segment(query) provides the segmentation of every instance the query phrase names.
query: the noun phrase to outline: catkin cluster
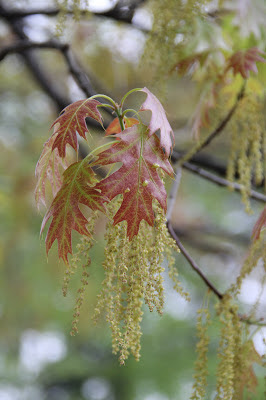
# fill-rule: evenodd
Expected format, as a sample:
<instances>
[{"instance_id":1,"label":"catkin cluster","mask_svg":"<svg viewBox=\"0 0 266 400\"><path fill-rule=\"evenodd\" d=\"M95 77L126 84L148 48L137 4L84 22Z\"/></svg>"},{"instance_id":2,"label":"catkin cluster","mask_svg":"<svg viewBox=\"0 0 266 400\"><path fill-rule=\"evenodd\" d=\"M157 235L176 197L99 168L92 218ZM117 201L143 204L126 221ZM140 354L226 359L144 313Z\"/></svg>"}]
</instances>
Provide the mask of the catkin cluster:
<instances>
[{"instance_id":1,"label":"catkin cluster","mask_svg":"<svg viewBox=\"0 0 266 400\"><path fill-rule=\"evenodd\" d=\"M188 1L178 0L154 0L150 2L153 14L153 24L151 32L147 40L143 58L143 62L148 61L151 67L156 69L156 76L155 81L159 84L163 82L165 75L184 55L188 39L192 37L195 27L195 19L203 16L204 10L204 4L209 1L186 0Z\"/></svg>"},{"instance_id":2,"label":"catkin cluster","mask_svg":"<svg viewBox=\"0 0 266 400\"><path fill-rule=\"evenodd\" d=\"M131 352L137 361L140 357L141 324L143 313L143 304L146 304L151 312L154 308L162 315L164 303L163 273L164 269L163 265L165 250L175 246L167 231L164 214L159 205L155 205L155 226L151 227L143 220L138 234L130 242L126 235L126 222L114 226L111 220L108 224L106 234L105 260L103 264L105 278L102 283L102 287L95 310L94 320L97 321L100 315L104 314L112 332L112 347L115 354L119 353L119 363L123 364ZM187 298L189 296L183 291L176 275L173 271L173 259L167 250L166 256L169 260L170 274L173 279L176 290ZM110 214L114 214L119 204L115 203L109 205Z\"/></svg>"},{"instance_id":3,"label":"catkin cluster","mask_svg":"<svg viewBox=\"0 0 266 400\"><path fill-rule=\"evenodd\" d=\"M69 283L71 278L75 273L82 264L81 285L78 291L73 317L71 335L75 335L78 331L77 325L78 325L81 307L84 301L85 291L88 284L89 272L89 268L91 264L90 251L93 246L94 242L93 235L96 221L98 217L98 212L92 212L88 220L87 230L91 232L91 236L82 236L79 244L77 244L77 251L72 257L71 261L67 267L65 273L62 290L65 297L67 294Z\"/></svg>"},{"instance_id":4,"label":"catkin cluster","mask_svg":"<svg viewBox=\"0 0 266 400\"><path fill-rule=\"evenodd\" d=\"M190 296L183 289L178 278L178 273L174 265L175 260L172 254L172 249L178 252L178 248L168 232L164 213L158 203L154 204L155 221L154 226L148 225L145 221L141 222L139 232L131 241L128 240L125 221L113 226L113 217L121 204L122 200L119 196L107 205L109 217L105 235L106 244L105 249L105 258L103 265L105 275L95 308L93 319L96 323L100 316L104 316L109 324L112 335L112 347L115 354L119 353L119 361L123 365L131 352L137 361L140 357L141 324L143 313L143 303L147 305L150 311L156 310L161 316L164 305L164 290L163 285L164 259L168 260L168 268L169 276L173 281L175 290L188 300ZM77 325L89 275L88 270L91 262L89 253L93 243L92 237L82 237L81 243L77 245L77 250L66 270L63 287L63 294L66 295L70 278L76 271L82 260L84 260L82 271L81 286L78 291L75 308L71 334L78 332ZM88 221L88 230L93 233L97 217L97 213L92 213Z\"/></svg>"},{"instance_id":5,"label":"catkin cluster","mask_svg":"<svg viewBox=\"0 0 266 400\"><path fill-rule=\"evenodd\" d=\"M262 231L259 238L253 241L249 252L238 277L217 305L217 312L221 325L219 346L218 347L218 356L219 362L217 370L217 383L215 400L242 400L245 391L255 393L257 382L252 366L253 362L261 363L261 359L254 347L253 340L249 337L248 321L242 320L238 313L238 307L233 301L239 293L243 282L247 275L251 273L261 259L265 268L266 262L265 233ZM207 357L209 338L207 333L210 322L210 316L207 307L198 310L197 331L197 335L199 339L196 349L197 355L197 359L195 365L195 370L193 390L191 400L205 400L207 391ZM255 317L256 308L259 298L251 310L249 318Z\"/></svg>"},{"instance_id":6,"label":"catkin cluster","mask_svg":"<svg viewBox=\"0 0 266 400\"><path fill-rule=\"evenodd\" d=\"M265 163L266 155L266 134L263 108L264 106L262 98L258 95L249 92L242 100L237 109L234 116L229 124L229 130L231 133L231 147L227 169L227 174L228 180L233 181L237 178L238 182L241 184L242 200L246 207L247 212L251 212L249 198L252 182L258 185L262 184L263 179L266 174L266 167Z\"/></svg>"},{"instance_id":7,"label":"catkin cluster","mask_svg":"<svg viewBox=\"0 0 266 400\"><path fill-rule=\"evenodd\" d=\"M266 234L263 232L261 232L260 237L252 242L249 252L246 258L242 267L239 275L234 283L229 290L229 292L232 296L236 296L239 294L243 280L248 276L257 265L261 258L266 272L266 248L265 244L266 240Z\"/></svg>"},{"instance_id":8,"label":"catkin cluster","mask_svg":"<svg viewBox=\"0 0 266 400\"><path fill-rule=\"evenodd\" d=\"M217 391L216 400L234 400L235 388L237 384L238 376L237 368L239 367L239 362L241 347L241 325L237 313L237 306L232 303L229 295L225 295L218 306L218 312L221 324L222 324L220 335L220 340L218 352L219 363L217 371L217 385L216 389Z\"/></svg>"},{"instance_id":9,"label":"catkin cluster","mask_svg":"<svg viewBox=\"0 0 266 400\"><path fill-rule=\"evenodd\" d=\"M81 15L81 12L88 9L88 0L55 0L56 4L60 11L59 12L57 20L56 31L57 36L61 36L65 28L66 24L66 20L68 12L70 12L73 16L74 20L79 20Z\"/></svg>"},{"instance_id":10,"label":"catkin cluster","mask_svg":"<svg viewBox=\"0 0 266 400\"><path fill-rule=\"evenodd\" d=\"M208 327L210 324L210 314L207 307L198 310L197 327L197 336L199 340L196 347L197 357L195 364L195 368L193 389L193 393L190 400L201 400L205 399L206 394L207 382L208 371L207 362L208 345L210 340L208 334Z\"/></svg>"}]
</instances>

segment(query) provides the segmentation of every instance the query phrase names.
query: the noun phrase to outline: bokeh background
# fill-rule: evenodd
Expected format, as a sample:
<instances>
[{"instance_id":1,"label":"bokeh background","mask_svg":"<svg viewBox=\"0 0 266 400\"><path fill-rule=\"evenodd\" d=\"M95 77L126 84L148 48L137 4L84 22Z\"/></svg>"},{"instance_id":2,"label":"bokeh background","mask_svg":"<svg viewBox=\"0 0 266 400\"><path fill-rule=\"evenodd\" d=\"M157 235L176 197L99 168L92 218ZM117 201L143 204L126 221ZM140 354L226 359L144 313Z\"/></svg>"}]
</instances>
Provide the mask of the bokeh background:
<instances>
[{"instance_id":1,"label":"bokeh background","mask_svg":"<svg viewBox=\"0 0 266 400\"><path fill-rule=\"evenodd\" d=\"M74 337L69 336L75 299L80 277L78 272L72 282L67 298L63 298L61 289L65 265L58 262L56 244L52 249L47 260L44 241L39 234L43 214L37 212L34 199L35 176L34 171L44 143L49 136L49 127L58 114L58 106L41 87L20 55L10 54L0 64L0 311L0 400L188 400L192 391L196 340L195 331L197 312L206 297L206 287L179 253L175 256L181 282L191 296L191 302L187 303L173 290L171 282L165 273L165 311L162 317L145 310L143 322L142 353L140 363L130 358L124 367L120 367L116 358L111 352L110 332L104 320L94 327L91 318L103 275L102 267L104 242L102 233L103 227L99 224L95 245L92 252L91 274L79 326L79 334ZM173 215L173 222L182 240L209 279L222 291L226 290L237 276L246 254L253 226L262 208L261 204L252 201L253 215L247 215L239 194L214 185L188 172L184 171ZM124 23L103 15L82 17L78 23L69 17L61 40L69 42L82 67L88 72L96 91L106 93L118 100L131 88L147 86L151 91L155 85L148 65L142 60L147 35L152 23L152 11L146 1L139 4L134 13L132 23ZM190 147L193 142L188 123L197 102L197 89L189 79L170 75L162 100L175 133L177 147L182 150ZM55 50L35 49L34 53L52 85L66 98L75 101L85 96L72 78L61 54ZM261 283L263 279L263 266L259 264L253 274L246 279L239 297L242 312L248 312L259 297L258 315L263 316L266 303L266 292ZM56 16L33 15L23 19L23 32L33 41L44 41L54 37L58 20ZM219 323L212 308L213 323L210 329L209 382L209 399L214 399ZM1 6L23 10L34 8L54 7L54 2L50 1L0 1ZM206 152L216 154L221 165L225 165L228 143L226 131ZM17 38L9 20L0 17L0 47L14 42ZM90 1L90 11L103 13L113 7L115 2L106 0ZM251 327L255 348L261 356L264 351L263 337L265 328L256 331L256 327ZM253 399L263 400L263 371L261 366L253 365L259 378L259 387ZM92 127L93 137L96 143L104 133ZM140 105L143 98L139 93L131 105ZM265 80L265 70L262 65L259 72ZM211 297L211 305L217 301Z\"/></svg>"}]
</instances>

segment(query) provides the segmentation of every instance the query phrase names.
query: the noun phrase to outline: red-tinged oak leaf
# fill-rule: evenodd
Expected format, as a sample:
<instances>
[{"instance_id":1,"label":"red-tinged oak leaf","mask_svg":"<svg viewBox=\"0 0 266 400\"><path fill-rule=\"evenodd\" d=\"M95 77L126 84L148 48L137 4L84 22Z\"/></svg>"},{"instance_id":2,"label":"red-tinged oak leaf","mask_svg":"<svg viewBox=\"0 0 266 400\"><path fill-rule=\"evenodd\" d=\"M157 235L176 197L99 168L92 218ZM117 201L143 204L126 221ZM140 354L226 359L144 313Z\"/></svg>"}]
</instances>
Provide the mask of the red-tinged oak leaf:
<instances>
[{"instance_id":1,"label":"red-tinged oak leaf","mask_svg":"<svg viewBox=\"0 0 266 400\"><path fill-rule=\"evenodd\" d=\"M194 70L196 66L203 66L210 52L208 50L200 53L195 54L191 56L184 58L174 65L170 71L170 72L177 71L180 75L184 75L192 70Z\"/></svg>"},{"instance_id":2,"label":"red-tinged oak leaf","mask_svg":"<svg viewBox=\"0 0 266 400\"><path fill-rule=\"evenodd\" d=\"M48 181L51 185L53 197L55 196L62 185L63 180L61 171L65 169L67 166L66 160L63 161L59 156L57 148L53 152L52 147L56 137L54 134L44 145L44 147L35 169L35 175L37 178L37 182L35 192L35 198L38 209L42 203L45 206L47 206L46 195L46 182Z\"/></svg>"},{"instance_id":3,"label":"red-tinged oak leaf","mask_svg":"<svg viewBox=\"0 0 266 400\"><path fill-rule=\"evenodd\" d=\"M57 149L60 157L64 158L66 153L66 145L68 144L73 147L77 152L78 146L77 133L86 140L86 133L88 131L85 119L88 117L90 117L94 119L102 125L102 117L97 107L97 106L101 104L100 102L94 99L88 99L75 102L71 104L64 109L61 114L55 121L52 126L52 128L55 124L59 124L56 133L55 131L56 137L53 144L52 150Z\"/></svg>"},{"instance_id":4,"label":"red-tinged oak leaf","mask_svg":"<svg viewBox=\"0 0 266 400\"><path fill-rule=\"evenodd\" d=\"M239 51L232 55L229 59L227 65L227 70L231 68L232 68L235 76L239 72L245 80L249 77L250 71L252 71L257 74L258 72L257 65L256 67L256 62L261 62L266 63L265 59L258 54L260 54L264 55L264 53L257 48L253 47L245 51Z\"/></svg>"},{"instance_id":5,"label":"red-tinged oak leaf","mask_svg":"<svg viewBox=\"0 0 266 400\"><path fill-rule=\"evenodd\" d=\"M215 83L212 83L209 87L205 88L205 89L201 94L200 98L193 116L192 117L192 133L195 138L199 140L201 128L205 128L209 126L210 122L210 111L215 107L216 103L217 93L217 89Z\"/></svg>"},{"instance_id":6,"label":"red-tinged oak leaf","mask_svg":"<svg viewBox=\"0 0 266 400\"><path fill-rule=\"evenodd\" d=\"M164 109L162 105L155 95L153 95L146 87L140 90L148 95L140 109L141 112L146 110L151 111L151 117L149 125L150 135L151 136L160 129L160 146L164 149L166 157L168 158L172 150L173 145L174 141L174 136L173 131L169 123Z\"/></svg>"},{"instance_id":7,"label":"red-tinged oak leaf","mask_svg":"<svg viewBox=\"0 0 266 400\"><path fill-rule=\"evenodd\" d=\"M97 190L87 184L93 184L94 172L88 164L83 161L72 164L64 173L64 180L63 185L57 194L45 216L42 223L41 232L42 232L49 218L52 217L52 221L49 227L46 239L46 249L47 255L53 243L57 238L58 244L58 250L59 258L63 259L65 263L68 263L68 253L72 254L72 249L71 238L72 230L75 230L82 235L90 236L90 232L86 229L87 219L79 208L79 204L83 204L93 210L97 210L105 212L104 202L109 200Z\"/></svg>"},{"instance_id":8,"label":"red-tinged oak leaf","mask_svg":"<svg viewBox=\"0 0 266 400\"><path fill-rule=\"evenodd\" d=\"M132 127L134 125L139 124L139 120L135 118L131 117L124 117L125 125L126 128Z\"/></svg>"},{"instance_id":9,"label":"red-tinged oak leaf","mask_svg":"<svg viewBox=\"0 0 266 400\"><path fill-rule=\"evenodd\" d=\"M106 132L105 136L121 133L121 128L118 117L117 119L116 117L109 125L106 130ZM134 125L139 123L139 120L136 119L131 117L130 118L124 117L124 122L125 128L128 128Z\"/></svg>"},{"instance_id":10,"label":"red-tinged oak leaf","mask_svg":"<svg viewBox=\"0 0 266 400\"><path fill-rule=\"evenodd\" d=\"M127 234L130 240L138 233L140 222L144 219L152 226L154 222L154 215L152 206L152 202L155 198L166 212L167 205L167 197L164 185L159 176L158 172L158 168L162 169L169 175L173 176L173 170L170 163L165 157L163 150L161 149L159 140L156 135L150 136L147 126L141 124L137 124L125 130L116 137L120 140L108 149L99 154L99 159L94 163L104 165L122 162L122 166L114 173L97 184L96 187L101 190L102 194L111 200L119 194L123 194L123 200L119 209L114 218L114 225L122 221L127 221Z\"/></svg>"},{"instance_id":11,"label":"red-tinged oak leaf","mask_svg":"<svg viewBox=\"0 0 266 400\"><path fill-rule=\"evenodd\" d=\"M266 229L266 206L265 206L258 219L254 226L252 234L253 239L255 240L259 239L261 232L264 229Z\"/></svg>"}]
</instances>

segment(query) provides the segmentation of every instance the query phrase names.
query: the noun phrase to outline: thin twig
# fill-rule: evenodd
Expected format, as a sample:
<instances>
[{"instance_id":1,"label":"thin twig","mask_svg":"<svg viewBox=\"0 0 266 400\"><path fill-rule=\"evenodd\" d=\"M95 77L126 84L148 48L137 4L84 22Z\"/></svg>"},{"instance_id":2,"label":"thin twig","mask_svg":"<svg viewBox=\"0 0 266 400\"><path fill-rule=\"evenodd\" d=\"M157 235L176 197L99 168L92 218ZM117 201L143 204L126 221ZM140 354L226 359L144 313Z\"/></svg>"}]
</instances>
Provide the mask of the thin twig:
<instances>
[{"instance_id":1,"label":"thin twig","mask_svg":"<svg viewBox=\"0 0 266 400\"><path fill-rule=\"evenodd\" d=\"M203 273L196 263L188 253L178 237L170 221L174 205L175 200L178 190L180 184L181 176L181 169L179 166L176 172L175 179L172 186L169 198L167 215L166 217L167 223L167 227L170 234L175 241L178 247L191 266L197 273L206 284L215 294L220 300L224 297L207 278Z\"/></svg>"},{"instance_id":2,"label":"thin twig","mask_svg":"<svg viewBox=\"0 0 266 400\"><path fill-rule=\"evenodd\" d=\"M39 62L38 58L33 54L32 50L29 49L21 52L21 54L26 64L33 76L44 91L54 102L56 104L58 111L60 111L70 104L71 100L60 92L51 81L42 67ZM18 19L6 19L7 22L12 30L18 38L22 41L28 41L28 38L24 31L24 25L22 20ZM3 16L8 11L1 0L0 1L0 15Z\"/></svg>"},{"instance_id":3,"label":"thin twig","mask_svg":"<svg viewBox=\"0 0 266 400\"><path fill-rule=\"evenodd\" d=\"M95 95L97 92L93 87L91 82L88 76L82 69L79 65L74 55L69 46L61 48L61 51L68 65L70 73L71 73L73 77L76 81L78 85L83 91L86 95L88 97ZM110 112L109 108L105 110L110 113Z\"/></svg>"},{"instance_id":4,"label":"thin twig","mask_svg":"<svg viewBox=\"0 0 266 400\"><path fill-rule=\"evenodd\" d=\"M205 283L212 292L217 296L220 301L224 298L224 294L221 293L208 279L201 270L200 268L194 260L187 251L176 234L174 229L170 221L167 222L167 227L170 234L175 241L180 251L189 263L193 269L200 277ZM249 325L264 326L266 326L266 322L265 324L263 317L258 320L248 319L247 316L239 314L239 319L243 322Z\"/></svg>"},{"instance_id":5,"label":"thin twig","mask_svg":"<svg viewBox=\"0 0 266 400\"><path fill-rule=\"evenodd\" d=\"M190 159L189 163L196 166L206 168L219 175L219 176L226 177L226 174L227 170L226 166L214 157L212 155L204 153L198 153L200 154L196 154ZM184 152L174 149L171 155L171 160L173 163L177 162L183 157L184 153ZM255 180L254 178L251 183L254 187L258 188L259 187L264 187L264 178L262 181L258 186L258 184L254 184ZM236 180L239 176L240 175L236 172L235 176Z\"/></svg>"},{"instance_id":6,"label":"thin twig","mask_svg":"<svg viewBox=\"0 0 266 400\"><path fill-rule=\"evenodd\" d=\"M27 40L21 40L19 41L4 47L0 49L0 61L1 61L8 55L14 53L20 53L25 51L25 50L37 48L56 49L62 51L69 47L68 46L67 44L63 44L57 41L52 40L44 42L34 42Z\"/></svg>"},{"instance_id":7,"label":"thin twig","mask_svg":"<svg viewBox=\"0 0 266 400\"><path fill-rule=\"evenodd\" d=\"M243 188L244 187L242 185L235 182L231 182L228 180L224 178L218 176L206 170L192 164L192 163L188 162L184 162L182 166L186 169L202 177L203 178L220 186L231 188L236 191L240 193ZM261 202L265 203L266 201L266 195L263 194L259 192L252 190L250 190L249 196L254 199Z\"/></svg>"},{"instance_id":8,"label":"thin twig","mask_svg":"<svg viewBox=\"0 0 266 400\"><path fill-rule=\"evenodd\" d=\"M116 20L117 21L126 23L131 24L134 12L139 5L146 0L138 0L125 7L120 0L113 8L107 11L99 12L94 12L83 10L80 11L80 16L88 17L90 14L96 17L104 17ZM61 12L60 8L30 8L26 10L11 9L9 10L1 10L0 16L8 20L12 20L19 19L30 16L38 15L55 16ZM70 15L74 13L70 8L66 13ZM142 29L141 26L137 28Z\"/></svg>"},{"instance_id":9,"label":"thin twig","mask_svg":"<svg viewBox=\"0 0 266 400\"><path fill-rule=\"evenodd\" d=\"M200 153L193 156L190 160L190 162L201 167L209 169L218 174L221 176L226 176L226 173L227 169L225 165L218 160L217 159L217 158L212 155L204 153ZM182 158L185 153L176 149L174 149L171 155L171 160L173 163L177 162Z\"/></svg>"},{"instance_id":10,"label":"thin twig","mask_svg":"<svg viewBox=\"0 0 266 400\"><path fill-rule=\"evenodd\" d=\"M180 183L181 180L182 170L179 166L176 171L175 177L168 199L167 210L166 219L170 221L171 217L174 207L175 201Z\"/></svg>"},{"instance_id":11,"label":"thin twig","mask_svg":"<svg viewBox=\"0 0 266 400\"><path fill-rule=\"evenodd\" d=\"M63 44L58 41L54 40L43 42L34 42L26 40L22 40L13 44L6 46L0 50L0 62L8 55L14 53L20 53L30 49L55 49L60 51L64 57L69 68L69 70L76 82L86 95L88 97L97 94L97 93L93 88L89 79L85 72L82 70L74 56L68 44Z\"/></svg>"},{"instance_id":12,"label":"thin twig","mask_svg":"<svg viewBox=\"0 0 266 400\"><path fill-rule=\"evenodd\" d=\"M0 49L0 62L8 55L14 53L23 53L28 50L33 49L52 49L59 50L65 59L69 69L69 71L82 91L84 92L87 97L93 96L98 93L93 87L89 78L79 65L75 57L68 44L61 43L55 40L52 40L44 42L34 42L27 40L21 40L17 42ZM110 110L106 108L106 111L111 114Z\"/></svg>"},{"instance_id":13,"label":"thin twig","mask_svg":"<svg viewBox=\"0 0 266 400\"><path fill-rule=\"evenodd\" d=\"M181 165L186 161L188 161L193 156L198 153L209 144L211 143L214 138L220 134L226 126L234 114L237 108L240 101L244 96L246 81L244 81L244 83L241 88L237 96L235 103L224 118L213 132L209 135L201 142L193 148L186 153L179 161Z\"/></svg>"},{"instance_id":14,"label":"thin twig","mask_svg":"<svg viewBox=\"0 0 266 400\"><path fill-rule=\"evenodd\" d=\"M187 260L193 269L201 278L210 289L220 300L223 298L223 294L220 293L216 288L207 278L193 259L189 254L183 245L180 241L174 230L174 229L170 221L167 221L167 227L170 234L175 241L178 247L183 255Z\"/></svg>"}]
</instances>

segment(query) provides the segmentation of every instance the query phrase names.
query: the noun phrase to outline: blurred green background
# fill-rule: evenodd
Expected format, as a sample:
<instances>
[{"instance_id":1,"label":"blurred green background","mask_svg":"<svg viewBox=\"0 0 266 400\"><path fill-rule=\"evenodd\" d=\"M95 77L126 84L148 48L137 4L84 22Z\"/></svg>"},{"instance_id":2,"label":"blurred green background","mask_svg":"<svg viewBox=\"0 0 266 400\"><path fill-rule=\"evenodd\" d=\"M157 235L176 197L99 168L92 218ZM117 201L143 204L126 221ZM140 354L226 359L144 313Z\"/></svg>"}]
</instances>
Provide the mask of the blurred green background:
<instances>
[{"instance_id":1,"label":"blurred green background","mask_svg":"<svg viewBox=\"0 0 266 400\"><path fill-rule=\"evenodd\" d=\"M63 298L61 290L64 268L63 262L58 263L55 244L47 260L44 239L39 237L42 215L37 212L34 201L34 170L50 127L58 112L53 102L42 90L19 55L9 55L0 64L0 272L0 400L188 400L192 391L195 355L197 309L202 306L206 293L206 287L180 254L176 255L176 263L182 283L191 296L191 302L187 303L173 290L171 282L165 273L165 311L162 317L145 309L143 324L142 353L140 363L130 358L124 367L120 367L116 358L111 352L110 332L104 320L97 326L93 325L91 318L103 275L102 266L104 244L101 225L98 227L96 244L92 252L91 274L79 326L79 334L73 338L69 335L76 294L80 278L79 273L73 278L67 298ZM262 204L252 203L253 215L246 215L239 195L214 185L188 172L184 172L173 216L173 223L180 233L180 237L207 276L222 291L229 287L237 275L246 253L252 228L262 208ZM127 91L134 87L147 87L153 89L149 68L140 62L146 38L145 32L129 25L102 18L92 18L76 24L70 18L64 36L70 42L80 62L89 73L97 90L110 94L117 100ZM186 79L170 77L163 102L175 132L178 149L190 148L192 139L186 123L194 109L197 97L194 85ZM45 68L53 84L74 101L84 96L69 74L64 59L54 50L36 50L41 66ZM266 301L266 293L262 291L263 266L259 265L252 275L245 281L239 298L243 312L247 312L261 294L257 313L262 316ZM25 19L25 31L32 40L45 40L53 35L56 20L50 17L35 15ZM214 399L215 385L216 352L219 339L219 324L212 309L213 323L210 329L209 380L208 399ZM207 151L211 154L215 153L223 165L229 148L226 131ZM9 25L3 18L0 22L0 44L5 45L16 39ZM262 355L265 328L256 333L255 327L251 327L256 350ZM260 387L251 399L263 400L263 372L261 366L255 365ZM24 8L31 6L48 6L49 2L12 1L4 4ZM138 23L150 24L151 17L144 7L138 14ZM94 129L93 136L97 141L102 133ZM211 305L217 302L211 297Z\"/></svg>"}]
</instances>

